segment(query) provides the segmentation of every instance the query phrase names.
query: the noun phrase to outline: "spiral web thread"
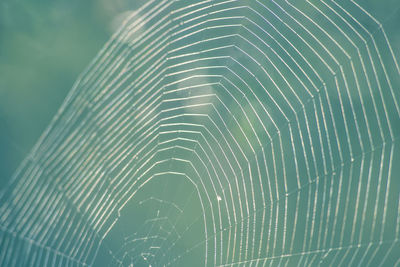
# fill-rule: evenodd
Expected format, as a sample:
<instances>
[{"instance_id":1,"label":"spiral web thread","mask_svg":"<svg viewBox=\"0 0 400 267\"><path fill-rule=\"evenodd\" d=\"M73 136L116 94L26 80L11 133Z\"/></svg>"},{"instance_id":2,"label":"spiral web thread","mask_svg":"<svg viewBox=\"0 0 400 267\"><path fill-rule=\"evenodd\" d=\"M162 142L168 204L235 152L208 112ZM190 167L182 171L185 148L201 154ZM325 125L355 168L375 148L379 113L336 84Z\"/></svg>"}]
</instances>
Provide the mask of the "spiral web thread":
<instances>
[{"instance_id":1,"label":"spiral web thread","mask_svg":"<svg viewBox=\"0 0 400 267\"><path fill-rule=\"evenodd\" d=\"M382 24L359 4L352 1L180 1L152 0L132 14L79 78L53 121L0 196L0 266L7 266L290 266L392 266L400 264L399 170L400 154L398 139L400 132L400 69Z\"/></svg>"}]
</instances>

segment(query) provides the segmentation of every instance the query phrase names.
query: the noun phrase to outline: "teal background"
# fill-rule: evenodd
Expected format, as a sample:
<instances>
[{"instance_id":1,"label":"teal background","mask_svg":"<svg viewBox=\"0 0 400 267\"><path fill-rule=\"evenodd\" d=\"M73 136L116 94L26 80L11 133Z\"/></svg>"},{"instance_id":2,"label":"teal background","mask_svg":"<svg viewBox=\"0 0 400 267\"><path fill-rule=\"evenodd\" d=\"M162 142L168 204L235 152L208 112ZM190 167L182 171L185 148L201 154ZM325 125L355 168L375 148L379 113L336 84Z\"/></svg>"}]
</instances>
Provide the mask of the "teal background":
<instances>
[{"instance_id":1,"label":"teal background","mask_svg":"<svg viewBox=\"0 0 400 267\"><path fill-rule=\"evenodd\" d=\"M0 2L0 188L4 186L23 159L31 149L53 117L76 79L120 25L127 11L136 9L143 1L131 1L119 0L115 1L97 0L61 0L51 1L47 0L31 1L23 0L12 1L6 0Z\"/></svg>"},{"instance_id":2,"label":"teal background","mask_svg":"<svg viewBox=\"0 0 400 267\"><path fill-rule=\"evenodd\" d=\"M5 1L0 4L0 189L8 181L17 167L30 150L51 120L78 76L91 61L120 24L127 10L134 10L140 6L140 1L101 1L74 1ZM138 233L148 237L149 230L140 226L146 224L147 219L152 219L161 207L175 217L175 210L166 202L157 203L150 197L157 195L171 198L173 203L186 204L194 214L200 214L202 209L196 204L198 200L191 196L193 189L189 183L182 183L180 176L170 175L168 183L158 184L149 183L144 191L122 211L121 218L110 233L105 243L112 248L119 248L120 244L131 244L139 236L131 235L127 233ZM399 31L400 15L397 1L371 1L363 1L362 5L383 24L395 54L399 59L400 37ZM182 246L176 250L180 252L202 238L202 225L195 224L188 236L182 242ZM110 258L108 254L109 248L104 246L96 259L96 267ZM189 220L198 218L194 216L187 216L189 222L184 221L181 231L193 222ZM123 249L130 250L131 246L127 245L114 254L123 258ZM193 254L199 258L205 253L200 246ZM371 165L375 171L379 169L379 162L377 158ZM398 173L398 166L393 166L393 173ZM395 159L398 159L398 150L396 150ZM173 170L185 169L178 166ZM397 181L393 186L399 186ZM374 136L379 134L375 131ZM174 192L180 193L175 196Z\"/></svg>"},{"instance_id":3,"label":"teal background","mask_svg":"<svg viewBox=\"0 0 400 267\"><path fill-rule=\"evenodd\" d=\"M115 1L99 0L88 0L84 1L74 0L39 0L35 1L21 0L17 1L5 0L0 3L0 188L4 187L20 163L26 156L51 120L78 76L91 61L121 23L126 11L138 9L145 1L141 0L119 0ZM397 0L389 0L379 1L369 0L362 3L363 7L383 24L396 55L400 55L400 34L398 28L400 24L400 12Z\"/></svg>"}]
</instances>

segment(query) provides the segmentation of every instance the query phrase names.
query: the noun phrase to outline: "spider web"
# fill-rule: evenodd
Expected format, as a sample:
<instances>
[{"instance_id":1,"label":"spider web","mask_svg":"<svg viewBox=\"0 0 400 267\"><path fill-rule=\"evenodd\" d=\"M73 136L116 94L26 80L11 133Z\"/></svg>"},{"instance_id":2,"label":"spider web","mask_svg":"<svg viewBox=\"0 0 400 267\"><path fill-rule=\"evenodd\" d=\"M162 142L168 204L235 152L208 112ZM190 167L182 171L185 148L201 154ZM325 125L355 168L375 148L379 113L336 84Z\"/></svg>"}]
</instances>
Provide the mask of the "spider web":
<instances>
[{"instance_id":1,"label":"spider web","mask_svg":"<svg viewBox=\"0 0 400 267\"><path fill-rule=\"evenodd\" d=\"M351 1L179 1L153 0L132 14L79 78L53 121L0 196L0 266L315 266L392 266L400 264L399 182L398 177L400 118L399 99L400 69L384 28L385 22L398 15L398 9L380 23L361 4Z\"/></svg>"}]
</instances>

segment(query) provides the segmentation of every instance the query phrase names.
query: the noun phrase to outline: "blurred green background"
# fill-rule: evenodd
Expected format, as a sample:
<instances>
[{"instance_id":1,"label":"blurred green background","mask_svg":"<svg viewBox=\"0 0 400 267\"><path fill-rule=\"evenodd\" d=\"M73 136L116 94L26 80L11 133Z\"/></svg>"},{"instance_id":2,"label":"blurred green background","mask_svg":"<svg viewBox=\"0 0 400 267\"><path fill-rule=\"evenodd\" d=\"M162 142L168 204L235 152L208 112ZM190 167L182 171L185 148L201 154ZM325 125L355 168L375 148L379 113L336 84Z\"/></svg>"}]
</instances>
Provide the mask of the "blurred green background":
<instances>
[{"instance_id":1,"label":"blurred green background","mask_svg":"<svg viewBox=\"0 0 400 267\"><path fill-rule=\"evenodd\" d=\"M22 0L6 0L0 2L0 188L4 186L18 166L33 146L49 123L78 76L95 56L104 44L121 24L126 15L141 6L146 1L142 0L87 0L83 1L73 0L38 0L34 1ZM395 54L399 54L400 35L398 30L399 8L388 11L387 6L397 6L397 0L386 0L384 5L379 1L368 0L363 2L363 6L384 24L386 31L392 42Z\"/></svg>"},{"instance_id":2,"label":"blurred green background","mask_svg":"<svg viewBox=\"0 0 400 267\"><path fill-rule=\"evenodd\" d=\"M0 3L0 189L4 186L22 160L28 153L51 120L78 76L90 62L128 14L140 6L145 0L88 0L84 1L70 0L59 0L13 1L5 0ZM379 1L369 0L362 3L363 7L374 15L384 26L396 56L400 55L400 36L398 28L400 24L400 12L396 0ZM131 229L132 214L144 214L149 211L157 213L158 205L142 206L138 205L139 201L148 199L162 189L168 188L166 195L174 197L174 193L181 184L180 192L190 192L190 185L183 184L178 177L171 177L177 180L162 187L155 183L143 196L126 208L124 216L113 229L107 241L121 237L124 229ZM199 229L192 232L186 244L201 240L201 227L196 225ZM193 213L201 213L200 207L190 203ZM148 218L143 215L136 219L135 227ZM148 235L143 229L133 228L132 232L136 231ZM182 202L190 197L178 195ZM105 260L99 256L98 261Z\"/></svg>"},{"instance_id":3,"label":"blurred green background","mask_svg":"<svg viewBox=\"0 0 400 267\"><path fill-rule=\"evenodd\" d=\"M33 146L49 123L76 79L119 26L129 12L136 9L142 4L143 0L128 1L124 0L109 1L105 0L38 0L34 1L20 0L6 0L0 2L0 188L4 186L24 158Z\"/></svg>"}]
</instances>

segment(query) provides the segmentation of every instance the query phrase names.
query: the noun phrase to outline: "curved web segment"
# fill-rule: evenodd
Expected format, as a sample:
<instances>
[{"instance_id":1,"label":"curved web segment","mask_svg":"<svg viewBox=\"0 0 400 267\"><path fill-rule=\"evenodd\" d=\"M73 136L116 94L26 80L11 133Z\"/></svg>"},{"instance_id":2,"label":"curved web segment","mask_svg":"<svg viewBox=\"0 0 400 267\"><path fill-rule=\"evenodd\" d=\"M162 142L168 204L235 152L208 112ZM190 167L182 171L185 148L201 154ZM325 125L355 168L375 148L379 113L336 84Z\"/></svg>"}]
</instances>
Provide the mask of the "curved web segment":
<instances>
[{"instance_id":1,"label":"curved web segment","mask_svg":"<svg viewBox=\"0 0 400 267\"><path fill-rule=\"evenodd\" d=\"M357 3L349 1L174 1L150 1L127 20L77 82L50 126L1 195L0 221L1 225L0 266L81 266L276 266L388 266L399 265L399 148L400 118L399 67L382 25Z\"/></svg>"}]
</instances>

